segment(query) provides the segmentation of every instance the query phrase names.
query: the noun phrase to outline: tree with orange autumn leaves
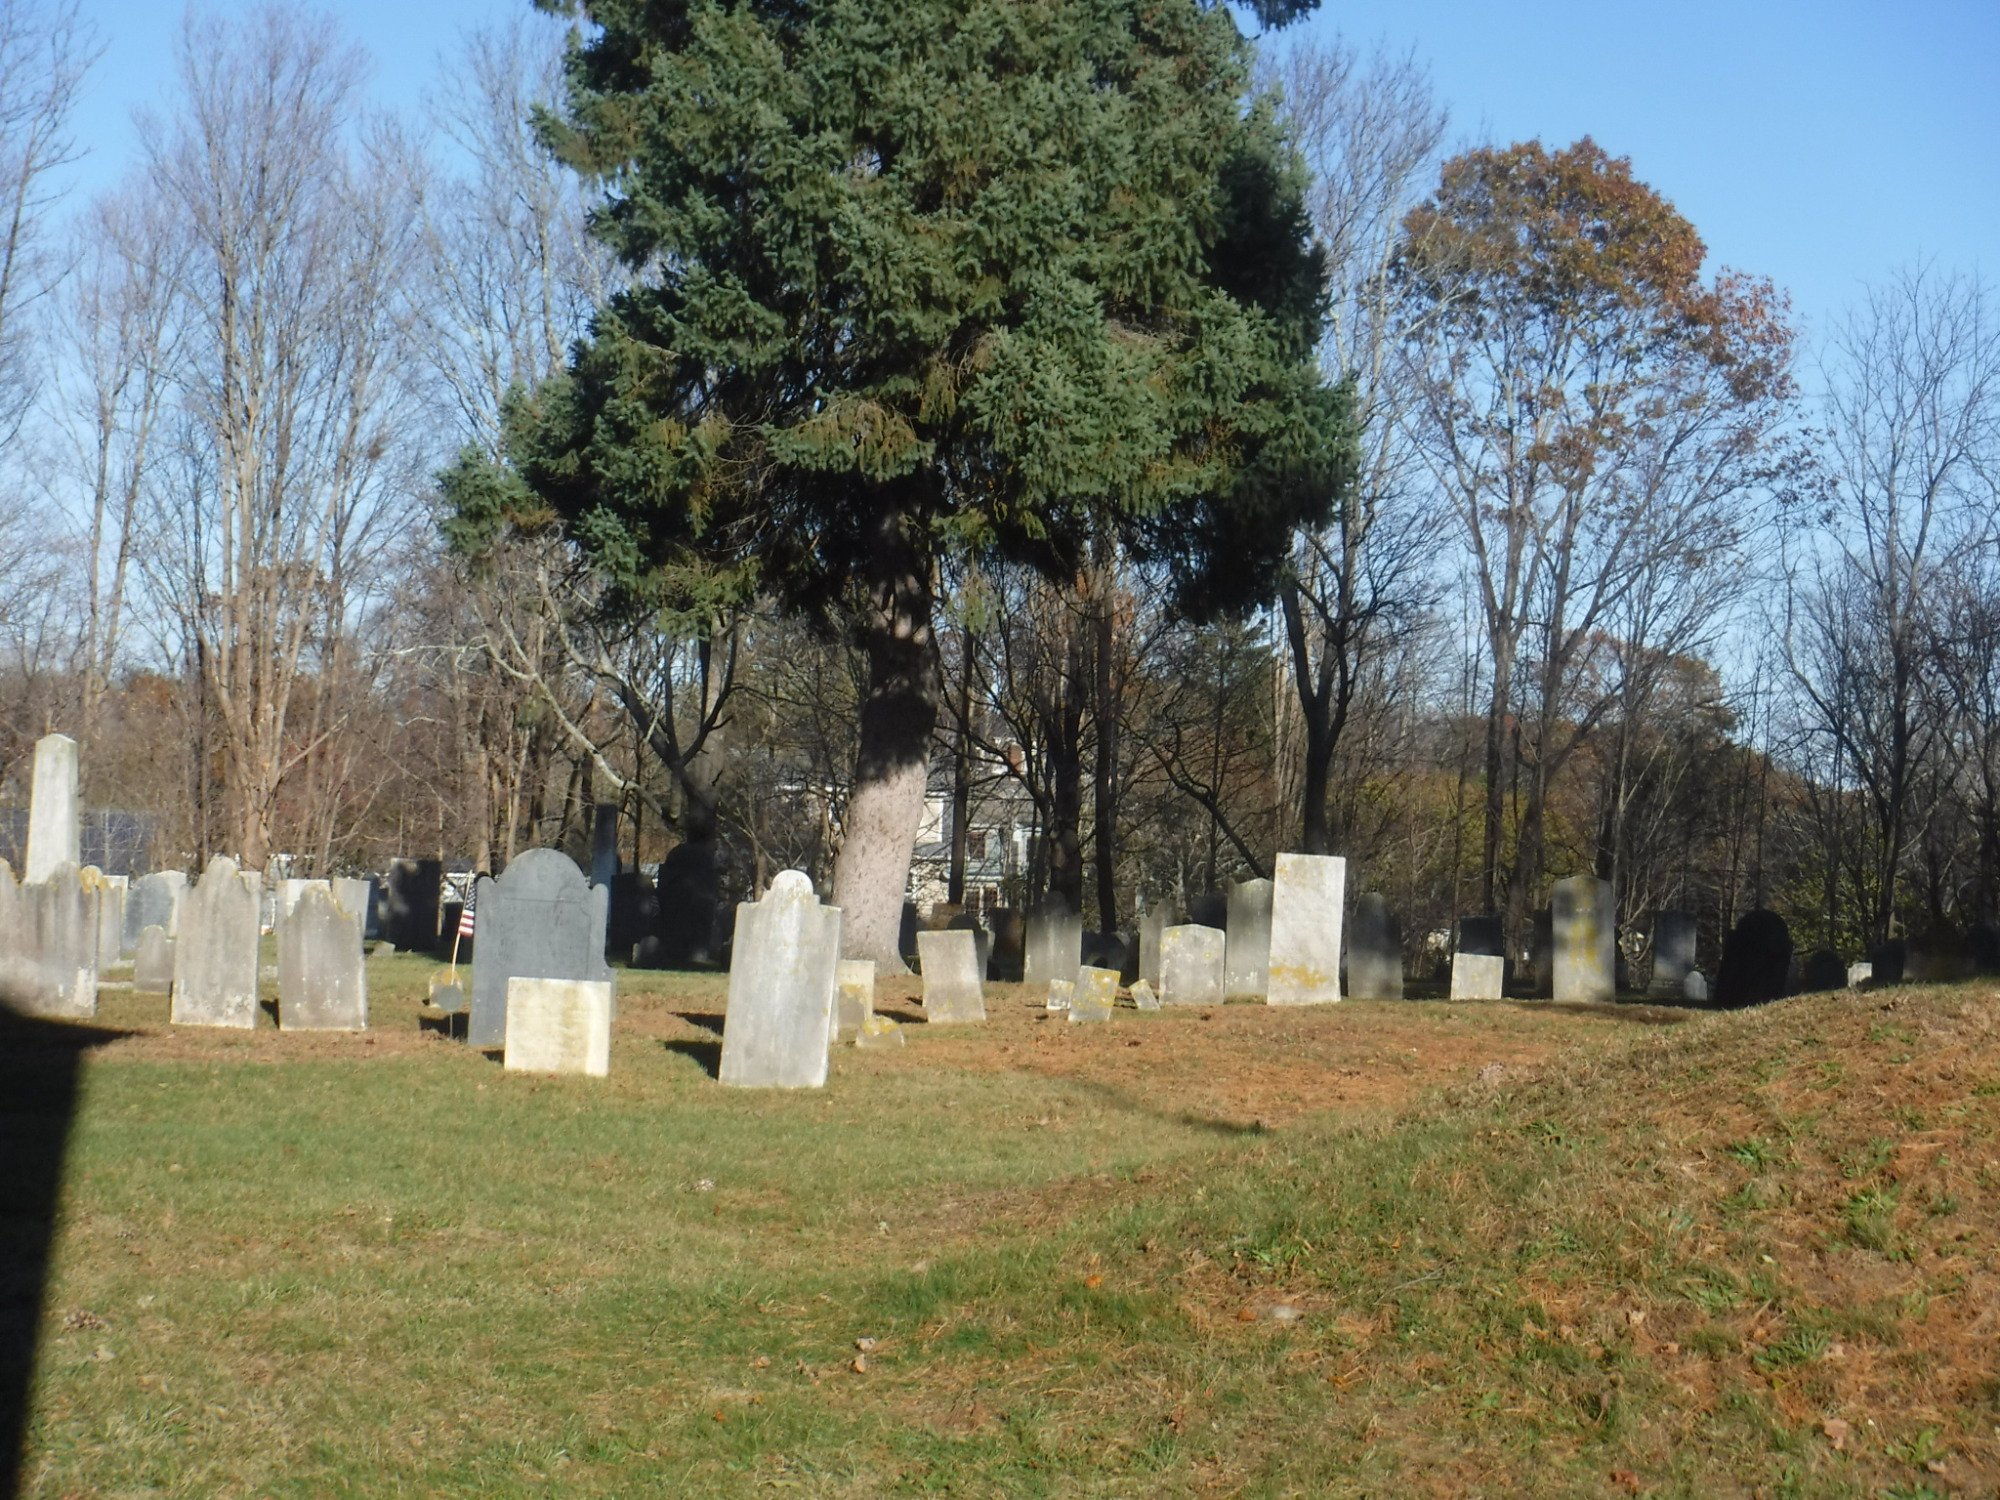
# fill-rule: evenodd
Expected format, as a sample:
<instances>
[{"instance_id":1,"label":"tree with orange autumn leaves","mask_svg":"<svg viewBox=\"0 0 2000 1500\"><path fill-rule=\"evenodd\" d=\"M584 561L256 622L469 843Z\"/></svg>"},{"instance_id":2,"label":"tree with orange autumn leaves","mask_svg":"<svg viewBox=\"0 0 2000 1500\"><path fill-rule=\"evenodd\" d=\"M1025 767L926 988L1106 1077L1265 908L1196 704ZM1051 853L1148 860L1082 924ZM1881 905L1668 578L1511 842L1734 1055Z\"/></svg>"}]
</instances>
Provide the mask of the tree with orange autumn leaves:
<instances>
[{"instance_id":1,"label":"tree with orange autumn leaves","mask_svg":"<svg viewBox=\"0 0 2000 1500\"><path fill-rule=\"evenodd\" d=\"M1403 245L1391 271L1411 334L1404 347L1420 395L1415 423L1418 444L1466 542L1466 585L1477 598L1487 653L1482 896L1518 932L1545 877L1545 819L1551 783L1607 712L1634 712L1634 683L1601 692L1602 666L1588 659L1608 630L1641 647L1628 660L1662 660L1704 645L1742 576L1741 556L1764 522L1764 499L1794 389L1786 301L1768 281L1726 271L1703 277L1704 245L1689 221L1588 138L1554 152L1537 142L1470 151L1446 162L1436 194L1405 218ZM1518 828L1510 864L1503 856L1502 829ZM1510 783L1520 810L1509 817Z\"/></svg>"}]
</instances>

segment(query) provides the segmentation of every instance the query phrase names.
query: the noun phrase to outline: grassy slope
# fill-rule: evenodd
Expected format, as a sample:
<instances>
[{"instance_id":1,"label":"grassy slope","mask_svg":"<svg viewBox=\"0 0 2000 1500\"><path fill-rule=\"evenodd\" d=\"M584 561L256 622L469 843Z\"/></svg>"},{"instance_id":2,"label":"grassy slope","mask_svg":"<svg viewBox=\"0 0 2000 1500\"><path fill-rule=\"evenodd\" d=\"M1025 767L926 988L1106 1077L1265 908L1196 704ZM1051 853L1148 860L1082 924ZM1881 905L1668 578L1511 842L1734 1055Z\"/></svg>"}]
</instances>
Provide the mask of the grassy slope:
<instances>
[{"instance_id":1,"label":"grassy slope","mask_svg":"<svg viewBox=\"0 0 2000 1500\"><path fill-rule=\"evenodd\" d=\"M867 1055L843 1054L830 1089L809 1097L720 1091L683 1047L622 1043L608 1082L526 1080L444 1045L364 1062L333 1048L307 1062L249 1063L211 1056L93 1063L72 1145L28 1469L32 1493L226 1495L1050 1494L1991 1494L2000 1478L1995 1308L2000 1308L2000 1012L1988 990L1814 999L1633 1036L1597 1026L1557 1066L1462 1089L1395 1117L1312 1117L1262 1133L1235 1132L1027 1070L872 1073ZM1118 1021L1169 1038L1193 1018L1171 1014Z\"/></svg>"}]
</instances>

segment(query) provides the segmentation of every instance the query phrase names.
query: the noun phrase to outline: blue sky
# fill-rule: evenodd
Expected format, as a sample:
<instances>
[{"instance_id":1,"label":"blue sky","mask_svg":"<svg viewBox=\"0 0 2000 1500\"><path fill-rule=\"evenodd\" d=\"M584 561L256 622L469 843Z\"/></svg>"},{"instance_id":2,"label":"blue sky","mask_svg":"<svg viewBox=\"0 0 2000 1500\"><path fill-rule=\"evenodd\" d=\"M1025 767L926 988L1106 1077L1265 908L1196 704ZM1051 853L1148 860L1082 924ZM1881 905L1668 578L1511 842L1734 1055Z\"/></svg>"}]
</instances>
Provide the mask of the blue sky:
<instances>
[{"instance_id":1,"label":"blue sky","mask_svg":"<svg viewBox=\"0 0 2000 1500\"><path fill-rule=\"evenodd\" d=\"M1944 265L2000 275L2000 269L2000 0L1922 0L1902 6L1853 0L1680 0L1672 5L1478 0L1331 0L1308 26L1414 53L1429 68L1461 144L1539 138L1557 145L1588 133L1676 204L1703 235L1715 260L1772 277L1789 290L1808 329L1823 327L1867 282L1925 255ZM94 153L76 177L86 191L116 180L133 155L132 107L166 98L182 10L168 0L85 0L108 45L83 107L80 131ZM392 106L413 106L464 28L526 11L528 0L346 0L330 8L375 59L377 99ZM225 16L250 10L251 0L211 0Z\"/></svg>"}]
</instances>

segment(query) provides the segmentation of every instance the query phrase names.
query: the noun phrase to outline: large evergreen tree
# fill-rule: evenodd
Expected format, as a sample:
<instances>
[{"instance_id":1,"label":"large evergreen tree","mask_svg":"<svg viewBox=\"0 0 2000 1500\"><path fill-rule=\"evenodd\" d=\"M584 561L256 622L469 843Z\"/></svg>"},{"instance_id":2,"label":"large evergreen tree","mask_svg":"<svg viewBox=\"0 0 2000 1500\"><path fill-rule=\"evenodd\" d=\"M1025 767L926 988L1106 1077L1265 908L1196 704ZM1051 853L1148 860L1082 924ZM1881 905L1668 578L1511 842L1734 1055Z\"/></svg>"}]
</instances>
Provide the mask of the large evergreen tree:
<instances>
[{"instance_id":1,"label":"large evergreen tree","mask_svg":"<svg viewBox=\"0 0 2000 1500\"><path fill-rule=\"evenodd\" d=\"M938 706L932 599L943 555L1004 556L1066 573L1105 538L1155 566L1184 609L1227 610L1267 597L1293 525L1323 513L1339 480L1346 407L1314 371L1322 288L1297 166L1265 103L1248 98L1247 47L1228 11L1193 0L706 0L574 0L551 6L582 18L564 112L543 125L551 148L604 186L596 228L631 270L630 286L601 308L567 375L516 406L504 469L469 460L447 479L461 542L525 517L562 527L637 610L695 591L764 595L848 631L870 665L856 771L834 880L849 952L897 967L897 928ZM1264 0L1256 14L1273 21L1309 4Z\"/></svg>"}]
</instances>

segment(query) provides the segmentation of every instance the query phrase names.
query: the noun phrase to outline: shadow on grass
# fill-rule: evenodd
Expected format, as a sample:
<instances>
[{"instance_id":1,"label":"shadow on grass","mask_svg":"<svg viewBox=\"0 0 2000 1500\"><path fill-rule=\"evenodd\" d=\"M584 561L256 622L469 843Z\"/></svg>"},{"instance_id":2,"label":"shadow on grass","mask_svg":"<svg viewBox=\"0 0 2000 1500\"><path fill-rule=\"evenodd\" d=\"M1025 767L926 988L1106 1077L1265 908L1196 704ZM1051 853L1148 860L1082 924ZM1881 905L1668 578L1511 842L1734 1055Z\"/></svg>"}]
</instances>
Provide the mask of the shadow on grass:
<instances>
[{"instance_id":1,"label":"shadow on grass","mask_svg":"<svg viewBox=\"0 0 2000 1500\"><path fill-rule=\"evenodd\" d=\"M674 1011L676 1017L694 1026L700 1028L720 1037L724 1028L724 1016L718 1013L703 1011Z\"/></svg>"},{"instance_id":2,"label":"shadow on grass","mask_svg":"<svg viewBox=\"0 0 2000 1500\"><path fill-rule=\"evenodd\" d=\"M1070 1079L1065 1081L1071 1091L1093 1096L1102 1104L1129 1114L1148 1117L1195 1131L1230 1138L1238 1138L1268 1134L1270 1129L1261 1121L1240 1121L1202 1115L1188 1110L1160 1110L1152 1108L1123 1088L1097 1080Z\"/></svg>"},{"instance_id":3,"label":"shadow on grass","mask_svg":"<svg viewBox=\"0 0 2000 1500\"><path fill-rule=\"evenodd\" d=\"M1676 1005L1662 1001L1595 1003L1558 1003L1551 1000L1512 999L1500 1002L1520 1011L1560 1015L1590 1020L1651 1026L1671 1026L1683 1024L1697 1015L1708 1013L1709 1007L1691 1004Z\"/></svg>"},{"instance_id":4,"label":"shadow on grass","mask_svg":"<svg viewBox=\"0 0 2000 1500\"><path fill-rule=\"evenodd\" d=\"M36 1351L67 1138L78 1099L80 1069L86 1052L133 1033L23 1016L0 1003L0 1161L6 1164L0 1171L0 1497L19 1494Z\"/></svg>"},{"instance_id":5,"label":"shadow on grass","mask_svg":"<svg viewBox=\"0 0 2000 1500\"><path fill-rule=\"evenodd\" d=\"M719 1040L671 1039L662 1042L662 1046L666 1051L691 1058L712 1078L719 1079L722 1046Z\"/></svg>"}]
</instances>

